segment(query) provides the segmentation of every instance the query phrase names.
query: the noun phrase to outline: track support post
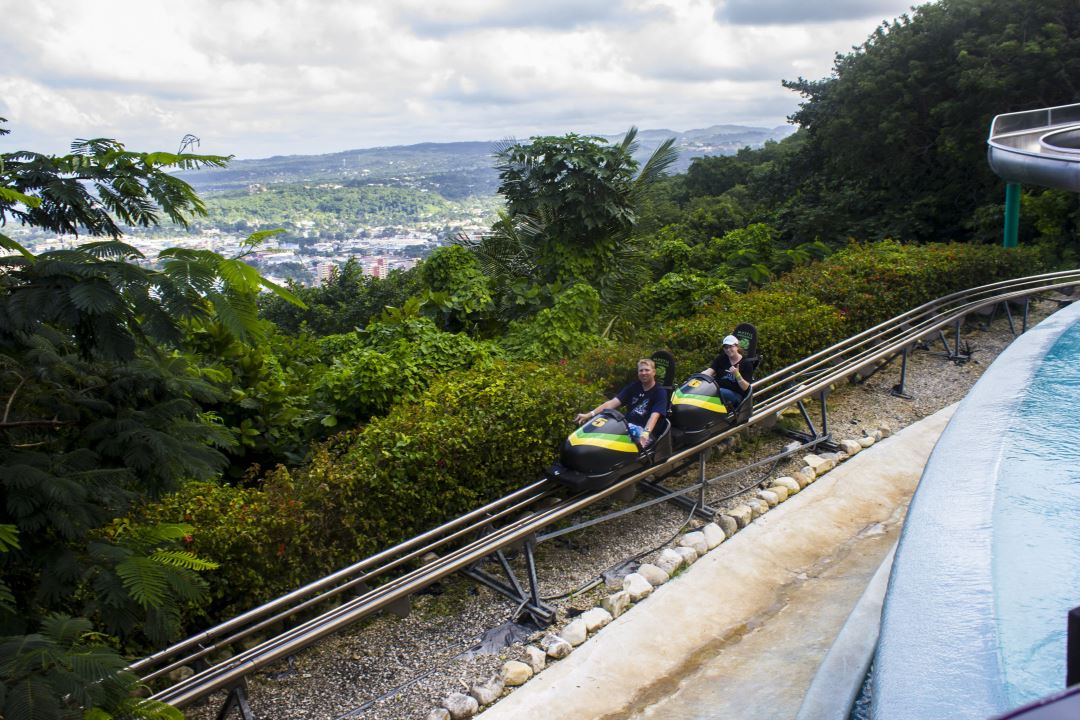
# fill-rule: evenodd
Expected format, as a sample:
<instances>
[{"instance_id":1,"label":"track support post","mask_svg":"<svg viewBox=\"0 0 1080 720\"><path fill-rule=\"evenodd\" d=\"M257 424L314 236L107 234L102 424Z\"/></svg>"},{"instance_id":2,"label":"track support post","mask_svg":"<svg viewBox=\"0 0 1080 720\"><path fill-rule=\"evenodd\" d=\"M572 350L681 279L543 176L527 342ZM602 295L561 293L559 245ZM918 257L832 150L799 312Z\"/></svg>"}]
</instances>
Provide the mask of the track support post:
<instances>
[{"instance_id":1,"label":"track support post","mask_svg":"<svg viewBox=\"0 0 1080 720\"><path fill-rule=\"evenodd\" d=\"M242 720L257 720L251 709L247 695L247 686L246 679L241 679L239 683L230 688L229 692L223 705L216 716L216 720L225 720L235 707L239 710Z\"/></svg>"},{"instance_id":2,"label":"track support post","mask_svg":"<svg viewBox=\"0 0 1080 720\"><path fill-rule=\"evenodd\" d=\"M913 399L911 395L907 393L905 388L906 382L907 367L909 351L909 347L905 346L902 351L902 355L900 377L900 382L891 388L890 394L894 396L909 400Z\"/></svg>"},{"instance_id":3,"label":"track support post","mask_svg":"<svg viewBox=\"0 0 1080 720\"><path fill-rule=\"evenodd\" d=\"M534 552L536 543L535 536L530 536L525 540L523 550L529 587L527 591L522 585L502 549L498 550L488 557L497 561L505 577L505 581L480 568L478 562L462 571L467 576L519 604L518 616L516 620L523 614L528 614L541 628L549 625L555 620L555 609L542 601L539 590L539 582L536 568Z\"/></svg>"},{"instance_id":4,"label":"track support post","mask_svg":"<svg viewBox=\"0 0 1080 720\"><path fill-rule=\"evenodd\" d=\"M821 405L822 431L819 433L803 401L799 400L796 404L802 417L810 432L785 429L780 431L785 435L794 439L805 445L812 444L831 452L839 451L839 446L830 439L828 427L827 398L830 388L826 388L819 392L818 398Z\"/></svg>"}]
</instances>

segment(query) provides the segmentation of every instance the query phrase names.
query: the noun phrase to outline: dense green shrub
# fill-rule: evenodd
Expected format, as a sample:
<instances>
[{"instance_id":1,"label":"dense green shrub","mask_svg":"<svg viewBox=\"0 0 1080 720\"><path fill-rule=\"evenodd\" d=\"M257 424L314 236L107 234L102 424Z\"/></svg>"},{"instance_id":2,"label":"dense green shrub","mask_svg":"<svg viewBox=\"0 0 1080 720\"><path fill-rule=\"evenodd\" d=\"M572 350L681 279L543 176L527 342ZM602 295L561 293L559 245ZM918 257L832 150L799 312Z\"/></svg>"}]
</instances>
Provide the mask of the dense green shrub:
<instances>
[{"instance_id":1,"label":"dense green shrub","mask_svg":"<svg viewBox=\"0 0 1080 720\"><path fill-rule=\"evenodd\" d=\"M644 287L638 297L642 306L647 309L648 317L658 320L664 320L690 316L700 311L714 301L731 298L736 294L720 279L690 271L681 273L672 272L665 275L658 281Z\"/></svg>"},{"instance_id":2,"label":"dense green shrub","mask_svg":"<svg viewBox=\"0 0 1080 720\"><path fill-rule=\"evenodd\" d=\"M290 283L290 288L307 306L299 307L280 298L267 294L259 299L260 316L274 323L282 332L295 335L306 331L317 336L336 333L345 333L365 326L388 306L401 307L409 298L423 291L418 270L391 270L386 278L376 278L364 273L362 265L354 258L350 258L345 264L335 269L323 284L309 288Z\"/></svg>"},{"instance_id":3,"label":"dense green shrub","mask_svg":"<svg viewBox=\"0 0 1080 720\"><path fill-rule=\"evenodd\" d=\"M387 416L373 419L367 426L340 434L314 449L309 463L303 470L280 467L266 477L262 490L195 482L143 511L145 522L160 522L170 518L194 525L190 546L204 557L220 562L220 569L208 574L215 602L206 611L216 619L245 608L414 535L537 479L544 466L554 459L562 439L571 430L574 413L599 401L598 385L573 383L559 366L515 366L497 362L484 371L457 371L438 378L417 401L397 403Z\"/></svg>"},{"instance_id":4,"label":"dense green shrub","mask_svg":"<svg viewBox=\"0 0 1080 720\"><path fill-rule=\"evenodd\" d=\"M448 245L436 249L419 267L422 283L426 289L424 310L436 318L442 329L454 331L463 330L474 330L492 316L495 310L490 281L483 273L477 258L461 245Z\"/></svg>"},{"instance_id":5,"label":"dense green shrub","mask_svg":"<svg viewBox=\"0 0 1080 720\"><path fill-rule=\"evenodd\" d=\"M253 463L267 468L280 462L299 463L306 454L310 442L319 436L319 414L313 405L311 393L326 369L319 356L319 346L307 335L294 337L270 331L263 342L252 344L238 342L218 325L208 325L189 331L190 342L203 366L202 374L220 390L220 397L213 401L204 401L203 409L214 415L236 440L229 452L228 478L241 478Z\"/></svg>"},{"instance_id":6,"label":"dense green shrub","mask_svg":"<svg viewBox=\"0 0 1080 720\"><path fill-rule=\"evenodd\" d=\"M607 343L597 334L600 315L600 296L592 286L579 282L557 296L553 307L544 309L528 320L512 321L500 344L513 357L529 360L545 360L571 357L589 348Z\"/></svg>"},{"instance_id":7,"label":"dense green shrub","mask_svg":"<svg viewBox=\"0 0 1080 720\"><path fill-rule=\"evenodd\" d=\"M669 322L658 326L650 337L656 345L666 345L675 356L682 378L705 367L721 349L721 339L740 323L751 322L758 328L759 351L765 362L758 370L757 375L786 366L809 354L841 340L848 333L847 324L836 309L799 292L775 290L760 290L715 303L693 317Z\"/></svg>"},{"instance_id":8,"label":"dense green shrub","mask_svg":"<svg viewBox=\"0 0 1080 720\"><path fill-rule=\"evenodd\" d=\"M562 366L572 381L580 383L593 383L600 387L603 398L611 398L626 384L636 379L636 364L639 359L651 356L654 351L664 349L662 345L653 346L638 340L606 344L592 348L569 360Z\"/></svg>"},{"instance_id":9,"label":"dense green shrub","mask_svg":"<svg viewBox=\"0 0 1080 720\"><path fill-rule=\"evenodd\" d=\"M288 473L280 471L262 488L236 486L210 482L190 482L179 491L143 508L139 513L141 522L184 522L196 528L186 540L189 548L198 548L205 557L221 561L217 570L204 575L211 584L210 603L189 607L185 621L191 629L225 617L222 612L238 612L332 570L338 565L327 549L320 546L319 538L324 529L324 520L309 503L299 498Z\"/></svg>"},{"instance_id":10,"label":"dense green shrub","mask_svg":"<svg viewBox=\"0 0 1080 720\"><path fill-rule=\"evenodd\" d=\"M776 283L777 287L793 287L837 308L852 324L852 332L867 328L935 298L960 290L1044 271L1046 264L1040 252L1031 248L1006 249L998 246L958 244L903 245L894 241L883 241L871 244L853 244L822 262L794 270Z\"/></svg>"},{"instance_id":11,"label":"dense green shrub","mask_svg":"<svg viewBox=\"0 0 1080 720\"><path fill-rule=\"evenodd\" d=\"M396 403L416 399L435 377L450 370L465 368L490 357L490 346L470 339L467 335L440 331L430 318L414 317L373 323L360 335L363 339L350 349L342 350L348 343L343 339L330 367L321 378L316 394L328 408L322 424L331 427L364 421L372 416L384 414Z\"/></svg>"}]
</instances>

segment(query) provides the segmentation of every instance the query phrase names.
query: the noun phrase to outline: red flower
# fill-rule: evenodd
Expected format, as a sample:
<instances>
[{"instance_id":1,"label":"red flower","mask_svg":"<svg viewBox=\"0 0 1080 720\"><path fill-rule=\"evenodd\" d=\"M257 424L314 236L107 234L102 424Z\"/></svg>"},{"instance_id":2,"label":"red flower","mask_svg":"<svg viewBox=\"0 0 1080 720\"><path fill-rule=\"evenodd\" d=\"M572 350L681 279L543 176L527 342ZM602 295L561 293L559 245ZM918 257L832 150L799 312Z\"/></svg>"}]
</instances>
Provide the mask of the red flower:
<instances>
[{"instance_id":1,"label":"red flower","mask_svg":"<svg viewBox=\"0 0 1080 720\"><path fill-rule=\"evenodd\" d=\"M286 547L284 543L279 543L277 550L277 557L284 557Z\"/></svg>"}]
</instances>

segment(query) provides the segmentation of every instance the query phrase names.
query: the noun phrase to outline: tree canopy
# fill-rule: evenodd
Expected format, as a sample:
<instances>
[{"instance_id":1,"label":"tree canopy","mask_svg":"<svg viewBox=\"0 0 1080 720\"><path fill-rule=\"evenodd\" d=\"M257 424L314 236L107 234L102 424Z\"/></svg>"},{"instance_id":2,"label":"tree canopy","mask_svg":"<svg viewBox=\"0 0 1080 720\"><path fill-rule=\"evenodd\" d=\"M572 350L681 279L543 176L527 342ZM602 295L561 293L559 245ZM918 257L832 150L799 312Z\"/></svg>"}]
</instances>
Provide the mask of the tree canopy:
<instances>
[{"instance_id":1,"label":"tree canopy","mask_svg":"<svg viewBox=\"0 0 1080 720\"><path fill-rule=\"evenodd\" d=\"M804 239L820 238L832 243L848 238L873 239L890 236L911 240L994 238L999 233L1003 183L991 173L985 160L985 142L991 119L997 114L1075 102L1080 95L1080 6L1072 0L943 0L918 6L911 15L879 26L862 46L836 59L832 76L821 80L798 79L784 84L806 98L792 118L805 136L802 150L758 185L776 207L782 229Z\"/></svg>"},{"instance_id":2,"label":"tree canopy","mask_svg":"<svg viewBox=\"0 0 1080 720\"><path fill-rule=\"evenodd\" d=\"M3 219L72 236L85 235L110 238L35 255L4 234L0 244L13 253L0 259L0 390L4 402L0 449L0 630L10 636L0 646L0 713L6 718L79 716L97 702L124 713L163 712L152 705L135 706L122 659L88 632L91 627L134 640L160 643L179 630L180 607L200 597L207 587L196 572L213 567L183 547L191 528L178 523L136 527L118 521L134 499L157 496L178 486L180 479L217 476L227 463L223 452L234 443L229 431L203 412L203 404L220 400L221 390L209 381L187 338L195 327L216 327L244 341L260 337L264 329L255 312L255 295L262 286L290 299L291 293L268 282L241 260L206 251L171 249L160 254L160 270L145 266L141 252L119 240L124 225L156 225L163 216L183 225L205 209L191 187L168 173L168 169L223 165L227 157L131 152L114 139L76 140L69 155L53 156L24 151L0 154L0 215ZM246 247L255 247L265 234L249 237Z\"/></svg>"},{"instance_id":3,"label":"tree canopy","mask_svg":"<svg viewBox=\"0 0 1080 720\"><path fill-rule=\"evenodd\" d=\"M637 221L637 207L646 188L661 177L677 156L672 139L663 142L639 171L633 156L636 146L636 129L632 128L618 144L607 144L600 138L571 134L561 137L538 137L527 143L515 143L501 149L495 156L500 180L499 192L506 199L507 215L511 223L524 221L532 223L538 230L534 237L536 279L542 282L566 282L576 280L603 282L618 262L618 246L625 242Z\"/></svg>"}]
</instances>

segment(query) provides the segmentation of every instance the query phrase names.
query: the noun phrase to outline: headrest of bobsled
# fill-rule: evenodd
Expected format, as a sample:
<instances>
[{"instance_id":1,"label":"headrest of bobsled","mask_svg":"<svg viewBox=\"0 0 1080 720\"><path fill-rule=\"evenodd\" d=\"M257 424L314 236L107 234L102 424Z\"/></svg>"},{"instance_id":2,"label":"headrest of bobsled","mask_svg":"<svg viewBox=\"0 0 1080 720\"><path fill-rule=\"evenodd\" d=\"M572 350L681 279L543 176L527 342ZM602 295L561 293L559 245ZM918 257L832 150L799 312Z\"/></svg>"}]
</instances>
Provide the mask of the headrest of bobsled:
<instances>
[{"instance_id":1,"label":"headrest of bobsled","mask_svg":"<svg viewBox=\"0 0 1080 720\"><path fill-rule=\"evenodd\" d=\"M656 381L662 386L670 388L673 385L675 376L675 360L672 354L664 349L653 353L651 357L656 366Z\"/></svg>"}]
</instances>

